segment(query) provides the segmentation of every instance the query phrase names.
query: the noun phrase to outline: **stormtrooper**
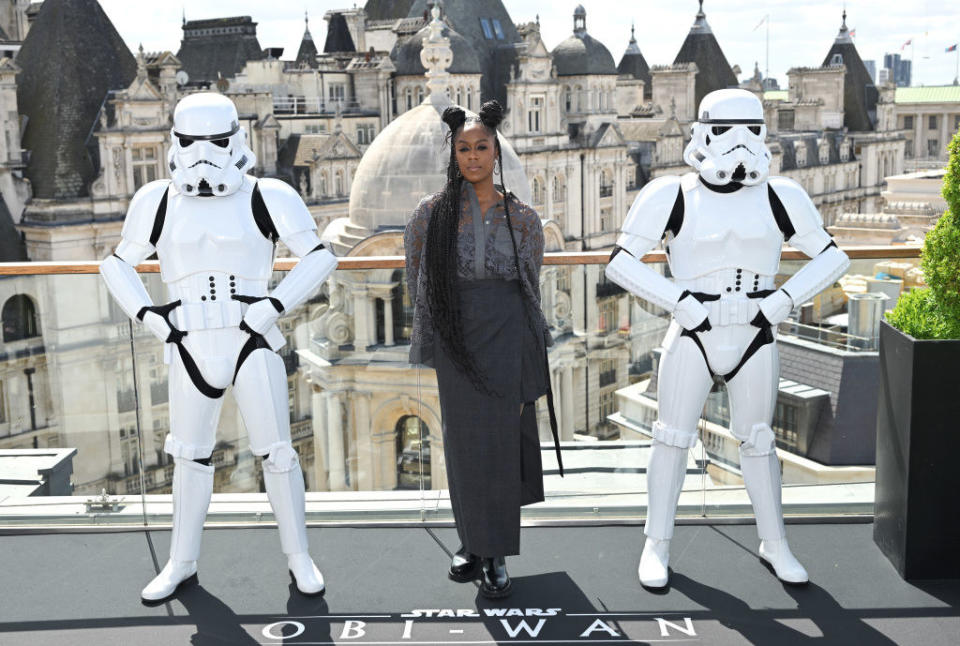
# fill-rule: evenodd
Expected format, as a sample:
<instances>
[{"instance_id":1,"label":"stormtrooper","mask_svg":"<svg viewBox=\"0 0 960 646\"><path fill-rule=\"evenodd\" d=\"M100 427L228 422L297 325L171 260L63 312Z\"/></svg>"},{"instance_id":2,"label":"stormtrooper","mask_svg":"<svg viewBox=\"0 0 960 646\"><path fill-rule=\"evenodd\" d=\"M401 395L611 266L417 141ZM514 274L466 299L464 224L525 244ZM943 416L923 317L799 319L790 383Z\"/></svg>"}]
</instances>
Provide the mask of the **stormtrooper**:
<instances>
[{"instance_id":1,"label":"stormtrooper","mask_svg":"<svg viewBox=\"0 0 960 646\"><path fill-rule=\"evenodd\" d=\"M129 316L141 322L165 344L164 361L169 364L169 429L164 448L174 459L172 533L169 559L162 571L141 591L144 602L158 602L172 595L179 584L196 574L202 528L213 489L214 471L211 459L224 392L230 385L249 435L251 453L262 458L264 485L278 525L281 546L298 589L307 595L324 592L323 578L308 553L303 475L290 437L287 380L283 359L275 353L286 342L275 321L304 301L336 267L337 259L319 240L313 219L296 191L277 179L256 179L246 173L257 164L232 101L214 92L186 96L176 107L168 163L172 179L153 181L135 192L115 252L101 263L101 273L111 294ZM155 306L134 267L156 251L170 303ZM301 260L269 294L268 289L278 239Z\"/></svg>"},{"instance_id":2,"label":"stormtrooper","mask_svg":"<svg viewBox=\"0 0 960 646\"><path fill-rule=\"evenodd\" d=\"M836 281L850 264L824 228L819 213L802 187L788 177L768 177L771 155L766 146L762 104L752 93L737 89L724 89L707 94L701 103L683 159L698 172L654 179L643 188L629 211L605 274L625 289L673 313L658 373L658 418L653 427L653 443L648 473L648 515L645 526L646 539L638 570L641 583L652 589L667 585L670 541L686 468L688 450L696 444L699 415L716 376L725 380L731 411L731 433L740 441L739 452L743 479L756 516L760 556L784 583L806 583L809 575L789 550L782 517L780 468L771 427L778 389L779 363L775 340L778 325L790 312ZM783 240L812 259L777 289L775 285ZM663 239L673 280L666 278L639 260Z\"/></svg>"}]
</instances>

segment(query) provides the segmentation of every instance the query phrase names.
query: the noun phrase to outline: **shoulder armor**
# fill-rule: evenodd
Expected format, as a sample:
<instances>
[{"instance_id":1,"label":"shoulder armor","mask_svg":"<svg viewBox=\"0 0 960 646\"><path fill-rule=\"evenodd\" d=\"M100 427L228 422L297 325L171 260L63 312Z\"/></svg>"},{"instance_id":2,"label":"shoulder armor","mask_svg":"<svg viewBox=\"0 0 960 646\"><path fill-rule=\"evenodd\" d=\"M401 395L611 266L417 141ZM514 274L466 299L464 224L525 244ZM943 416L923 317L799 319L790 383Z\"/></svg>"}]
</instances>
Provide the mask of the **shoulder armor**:
<instances>
[{"instance_id":1,"label":"shoulder armor","mask_svg":"<svg viewBox=\"0 0 960 646\"><path fill-rule=\"evenodd\" d=\"M259 193L275 232L282 239L296 233L317 229L316 223L299 194L288 184L280 180L271 178L260 178L257 183L253 198L255 210L257 197Z\"/></svg>"},{"instance_id":2,"label":"shoulder armor","mask_svg":"<svg viewBox=\"0 0 960 646\"><path fill-rule=\"evenodd\" d=\"M778 224L787 242L795 235L803 237L813 231L824 228L821 215L807 193L800 184L790 178L779 176L771 176L768 181L768 189L771 207Z\"/></svg>"},{"instance_id":3,"label":"shoulder armor","mask_svg":"<svg viewBox=\"0 0 960 646\"><path fill-rule=\"evenodd\" d=\"M642 188L629 210L622 228L622 233L643 238L655 242L660 240L671 226L676 226L678 233L680 227L671 222L671 215L674 214L673 220L678 219L673 209L679 202L681 207L679 214L682 218L681 176L662 176L651 181Z\"/></svg>"},{"instance_id":4,"label":"shoulder armor","mask_svg":"<svg viewBox=\"0 0 960 646\"><path fill-rule=\"evenodd\" d=\"M162 220L165 213L165 204L167 197L167 190L171 185L170 179L152 181L141 187L134 195L130 203L121 232L121 236L124 241L142 245L155 246L163 224Z\"/></svg>"}]
</instances>

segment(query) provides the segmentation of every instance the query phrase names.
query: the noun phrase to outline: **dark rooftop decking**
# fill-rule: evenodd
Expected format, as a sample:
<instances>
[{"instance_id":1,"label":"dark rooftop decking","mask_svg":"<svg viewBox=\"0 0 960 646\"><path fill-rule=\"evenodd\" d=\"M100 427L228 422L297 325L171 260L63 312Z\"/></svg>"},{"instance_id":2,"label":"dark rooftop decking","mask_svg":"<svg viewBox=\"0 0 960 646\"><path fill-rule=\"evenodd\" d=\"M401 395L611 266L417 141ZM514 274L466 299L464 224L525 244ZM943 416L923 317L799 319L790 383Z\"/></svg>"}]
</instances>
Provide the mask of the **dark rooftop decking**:
<instances>
[{"instance_id":1,"label":"dark rooftop decking","mask_svg":"<svg viewBox=\"0 0 960 646\"><path fill-rule=\"evenodd\" d=\"M960 629L960 582L903 582L872 541L872 524L795 524L787 527L793 550L810 571L811 583L801 588L780 584L755 557L756 535L753 525L679 525L673 541L672 586L665 594L655 594L640 588L635 571L643 538L640 526L601 527L523 528L522 555L508 560L516 591L509 599L491 602L479 597L475 584L455 584L445 577L450 552L458 547L453 528L310 528L311 548L329 588L324 598L304 598L291 586L275 529L206 529L198 585L187 586L174 601L152 608L140 605L139 591L166 559L169 531L23 535L7 529L0 538L0 644L277 644L572 643L835 644L956 644ZM298 637L284 640L267 638L263 629L282 621L299 622L305 630ZM404 617L417 609L473 612L480 617ZM488 616L490 609L521 609L523 613L556 612L554 616ZM535 639L518 627L522 619L533 630L544 621ZM294 633L295 623L272 628L274 635Z\"/></svg>"}]
</instances>

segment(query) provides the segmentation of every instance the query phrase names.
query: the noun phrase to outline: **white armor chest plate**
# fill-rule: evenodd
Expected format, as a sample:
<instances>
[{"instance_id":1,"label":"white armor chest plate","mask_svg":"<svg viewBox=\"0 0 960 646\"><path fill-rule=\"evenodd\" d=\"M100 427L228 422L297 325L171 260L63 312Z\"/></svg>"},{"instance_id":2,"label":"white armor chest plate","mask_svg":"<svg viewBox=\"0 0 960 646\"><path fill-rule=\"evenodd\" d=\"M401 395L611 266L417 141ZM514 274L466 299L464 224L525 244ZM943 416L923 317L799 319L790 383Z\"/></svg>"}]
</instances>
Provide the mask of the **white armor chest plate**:
<instances>
[{"instance_id":1,"label":"white armor chest plate","mask_svg":"<svg viewBox=\"0 0 960 646\"><path fill-rule=\"evenodd\" d=\"M170 284L190 275L202 273L231 275L251 281L268 281L272 272L274 246L259 230L252 214L251 193L242 189L228 196L218 197L189 197L170 191L163 230L156 246L163 282Z\"/></svg>"},{"instance_id":2,"label":"white armor chest plate","mask_svg":"<svg viewBox=\"0 0 960 646\"><path fill-rule=\"evenodd\" d=\"M772 276L777 273L783 239L770 207L766 183L752 187L744 187L732 193L719 193L709 189L697 179L689 189L684 182L684 218L679 234L667 243L671 273L679 280L687 280L726 269L738 269L763 276Z\"/></svg>"}]
</instances>

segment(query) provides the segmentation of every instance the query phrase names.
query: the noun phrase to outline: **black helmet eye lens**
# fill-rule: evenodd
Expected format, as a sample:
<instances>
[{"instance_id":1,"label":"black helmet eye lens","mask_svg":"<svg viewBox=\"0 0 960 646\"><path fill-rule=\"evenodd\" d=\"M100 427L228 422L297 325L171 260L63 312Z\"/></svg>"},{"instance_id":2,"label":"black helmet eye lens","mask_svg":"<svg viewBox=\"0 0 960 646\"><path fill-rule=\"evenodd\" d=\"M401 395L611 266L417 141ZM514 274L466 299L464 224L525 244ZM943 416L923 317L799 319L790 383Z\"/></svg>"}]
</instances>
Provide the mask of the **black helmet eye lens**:
<instances>
[{"instance_id":1,"label":"black helmet eye lens","mask_svg":"<svg viewBox=\"0 0 960 646\"><path fill-rule=\"evenodd\" d=\"M229 139L225 138L221 139L213 140L212 143L222 148L227 148L229 144Z\"/></svg>"},{"instance_id":2,"label":"black helmet eye lens","mask_svg":"<svg viewBox=\"0 0 960 646\"><path fill-rule=\"evenodd\" d=\"M193 144L195 140L180 136L178 138L181 148L186 148Z\"/></svg>"},{"instance_id":3,"label":"black helmet eye lens","mask_svg":"<svg viewBox=\"0 0 960 646\"><path fill-rule=\"evenodd\" d=\"M759 136L761 132L761 127L759 126L750 126L749 128L750 132L756 136Z\"/></svg>"},{"instance_id":4,"label":"black helmet eye lens","mask_svg":"<svg viewBox=\"0 0 960 646\"><path fill-rule=\"evenodd\" d=\"M716 136L721 135L729 130L730 130L730 126L712 126L712 133Z\"/></svg>"}]
</instances>

